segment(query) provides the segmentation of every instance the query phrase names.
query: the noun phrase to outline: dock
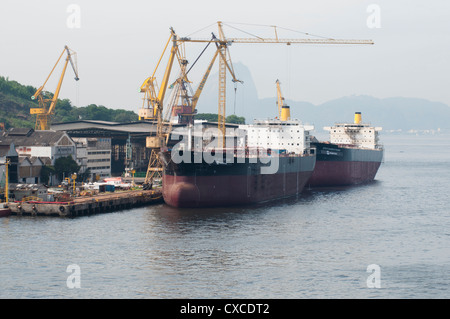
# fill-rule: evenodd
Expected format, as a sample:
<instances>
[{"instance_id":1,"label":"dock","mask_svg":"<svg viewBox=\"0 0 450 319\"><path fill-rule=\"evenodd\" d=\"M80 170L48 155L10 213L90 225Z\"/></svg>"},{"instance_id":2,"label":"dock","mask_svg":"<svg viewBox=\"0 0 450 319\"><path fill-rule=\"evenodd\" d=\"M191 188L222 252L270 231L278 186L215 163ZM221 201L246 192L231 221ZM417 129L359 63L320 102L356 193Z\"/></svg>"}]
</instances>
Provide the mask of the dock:
<instances>
[{"instance_id":1,"label":"dock","mask_svg":"<svg viewBox=\"0 0 450 319\"><path fill-rule=\"evenodd\" d=\"M65 202L54 202L32 201L13 202L7 203L11 210L11 215L24 216L22 215L37 216L50 216L73 217L110 212L155 204L163 202L162 193L162 189L155 189L153 190L137 190L107 193L91 196L75 197L73 200Z\"/></svg>"}]
</instances>

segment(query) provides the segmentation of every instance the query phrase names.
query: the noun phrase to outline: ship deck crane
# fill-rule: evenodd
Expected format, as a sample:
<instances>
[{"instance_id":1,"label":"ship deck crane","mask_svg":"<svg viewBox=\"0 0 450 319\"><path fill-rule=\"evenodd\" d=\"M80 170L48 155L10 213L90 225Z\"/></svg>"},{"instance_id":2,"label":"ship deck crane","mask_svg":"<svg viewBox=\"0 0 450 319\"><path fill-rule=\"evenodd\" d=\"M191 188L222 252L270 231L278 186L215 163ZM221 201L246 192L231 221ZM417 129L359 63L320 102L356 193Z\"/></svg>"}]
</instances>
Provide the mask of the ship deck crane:
<instances>
[{"instance_id":1,"label":"ship deck crane","mask_svg":"<svg viewBox=\"0 0 450 319\"><path fill-rule=\"evenodd\" d=\"M281 110L284 104L284 97L282 96L280 84L279 80L277 78L276 82L277 88L277 98L278 114L278 118L281 118Z\"/></svg>"},{"instance_id":2,"label":"ship deck crane","mask_svg":"<svg viewBox=\"0 0 450 319\"><path fill-rule=\"evenodd\" d=\"M278 117L281 121L285 121L290 120L290 107L285 103L285 99L282 94L280 81L277 78L276 82L277 88L277 99L278 113Z\"/></svg>"},{"instance_id":3,"label":"ship deck crane","mask_svg":"<svg viewBox=\"0 0 450 319\"><path fill-rule=\"evenodd\" d=\"M31 98L33 100L38 99L39 104L39 108L30 108L30 114L36 114L35 130L50 130L50 121L51 117L54 113L56 105L60 91L64 77L69 61L75 74L75 80L79 81L77 66L72 59L72 55L73 56L77 54L66 46L65 46L63 51L59 57L53 68L44 83L35 93ZM52 74L65 52L67 53L64 66L55 92L52 98L48 99L44 98L43 93L44 88L48 80Z\"/></svg>"},{"instance_id":4,"label":"ship deck crane","mask_svg":"<svg viewBox=\"0 0 450 319\"><path fill-rule=\"evenodd\" d=\"M313 39L285 39L279 38L275 27L275 38L263 38L259 37L255 38L226 38L223 29L223 23L218 21L219 38L209 39L196 39L184 37L178 39L179 42L195 42L199 43L204 42L215 42L220 49L219 76L218 119L218 127L222 134L222 146L225 147L225 128L226 106L226 102L225 98L226 94L226 69L228 68L233 77L233 81L237 81L234 75L234 71L227 61L227 47L234 43L261 44L285 44L289 45L294 44L338 44L336 45L351 44L357 45L366 44L374 44L373 40L358 40L336 39L327 38Z\"/></svg>"}]
</instances>

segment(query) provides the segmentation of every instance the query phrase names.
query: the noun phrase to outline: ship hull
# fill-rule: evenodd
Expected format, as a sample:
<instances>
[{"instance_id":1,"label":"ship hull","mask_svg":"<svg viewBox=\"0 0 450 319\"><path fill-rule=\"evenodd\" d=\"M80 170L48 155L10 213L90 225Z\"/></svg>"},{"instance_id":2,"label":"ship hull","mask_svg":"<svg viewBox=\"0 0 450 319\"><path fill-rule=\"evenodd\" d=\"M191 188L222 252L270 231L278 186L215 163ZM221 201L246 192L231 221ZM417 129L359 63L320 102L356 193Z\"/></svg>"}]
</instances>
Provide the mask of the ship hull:
<instances>
[{"instance_id":1,"label":"ship hull","mask_svg":"<svg viewBox=\"0 0 450 319\"><path fill-rule=\"evenodd\" d=\"M0 207L0 217L7 217L11 215L11 209L7 207Z\"/></svg>"},{"instance_id":2,"label":"ship hull","mask_svg":"<svg viewBox=\"0 0 450 319\"><path fill-rule=\"evenodd\" d=\"M260 163L250 163L247 157L244 163L238 163L236 159L232 164L208 164L204 162L196 164L190 163L184 163L176 164L169 161L170 154L164 154L167 162L164 169L163 180L163 196L166 203L174 207L210 207L240 205L245 205L278 199L293 196L302 192L313 171L315 164L315 156L293 156L279 157L278 169L273 173L262 174L260 169L264 166Z\"/></svg>"},{"instance_id":3,"label":"ship hull","mask_svg":"<svg viewBox=\"0 0 450 319\"><path fill-rule=\"evenodd\" d=\"M310 179L307 183L308 187L321 187L344 186L361 184L369 182L374 180L383 159L383 149L371 149L351 148L341 147L335 144L323 143L313 143L316 148L317 159L314 171Z\"/></svg>"}]
</instances>

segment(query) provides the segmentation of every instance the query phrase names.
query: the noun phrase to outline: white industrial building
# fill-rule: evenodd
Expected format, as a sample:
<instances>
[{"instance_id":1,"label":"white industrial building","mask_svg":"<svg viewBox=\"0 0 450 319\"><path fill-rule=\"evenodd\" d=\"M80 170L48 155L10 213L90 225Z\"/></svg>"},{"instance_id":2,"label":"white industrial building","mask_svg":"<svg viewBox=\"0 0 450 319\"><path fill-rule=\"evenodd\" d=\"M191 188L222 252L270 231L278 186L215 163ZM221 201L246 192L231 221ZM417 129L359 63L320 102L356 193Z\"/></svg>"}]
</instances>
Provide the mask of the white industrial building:
<instances>
[{"instance_id":1,"label":"white industrial building","mask_svg":"<svg viewBox=\"0 0 450 319\"><path fill-rule=\"evenodd\" d=\"M78 154L84 157L80 158L86 164L86 169L89 169L91 178L98 178L102 179L111 176L111 138L82 138L74 137L73 140L78 146L79 152Z\"/></svg>"}]
</instances>

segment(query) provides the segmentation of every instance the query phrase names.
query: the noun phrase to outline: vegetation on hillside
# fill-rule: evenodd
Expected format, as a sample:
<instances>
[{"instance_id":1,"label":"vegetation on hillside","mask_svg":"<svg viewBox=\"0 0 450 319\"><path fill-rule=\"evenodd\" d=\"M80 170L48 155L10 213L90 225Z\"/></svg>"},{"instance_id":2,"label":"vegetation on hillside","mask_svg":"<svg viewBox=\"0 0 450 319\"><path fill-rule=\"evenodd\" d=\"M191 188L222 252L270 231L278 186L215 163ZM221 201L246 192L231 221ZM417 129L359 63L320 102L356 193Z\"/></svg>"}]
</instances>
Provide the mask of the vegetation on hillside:
<instances>
[{"instance_id":1,"label":"vegetation on hillside","mask_svg":"<svg viewBox=\"0 0 450 319\"><path fill-rule=\"evenodd\" d=\"M206 120L212 122L217 122L218 120L218 114L210 113L198 113L195 117L196 120ZM226 123L243 124L245 124L245 118L234 115L230 115L226 117Z\"/></svg>"},{"instance_id":2,"label":"vegetation on hillside","mask_svg":"<svg viewBox=\"0 0 450 319\"><path fill-rule=\"evenodd\" d=\"M35 124L35 116L30 114L30 108L35 108L39 107L37 100L32 100L30 96L34 95L37 89L35 87L23 85L6 77L0 76L0 123L5 123L5 128L8 129L12 127L25 127L34 128ZM57 123L84 120L99 120L123 123L137 121L139 116L134 112L121 109L110 109L104 106L92 104L86 106L80 107L73 106L69 99L58 99L55 109L55 113L52 118L52 123ZM211 113L200 113L195 116L195 119L202 119L217 123L219 115ZM245 124L245 118L234 115L231 115L226 118L226 123ZM53 93L47 91L43 92L45 98L53 98Z\"/></svg>"},{"instance_id":3,"label":"vegetation on hillside","mask_svg":"<svg viewBox=\"0 0 450 319\"><path fill-rule=\"evenodd\" d=\"M37 89L31 86L26 86L2 76L0 76L0 123L5 123L5 128L16 127L27 127L34 128L35 124L35 116L30 114L30 108L34 108L39 107L37 100L31 100L31 96L35 93ZM109 109L104 106L92 104L82 107L73 106L69 99L58 99L55 110L55 114L52 118L53 123L82 120L100 120L124 123L138 120L138 115L132 111L117 109ZM50 92L43 92L45 98L52 98L53 94Z\"/></svg>"}]
</instances>

